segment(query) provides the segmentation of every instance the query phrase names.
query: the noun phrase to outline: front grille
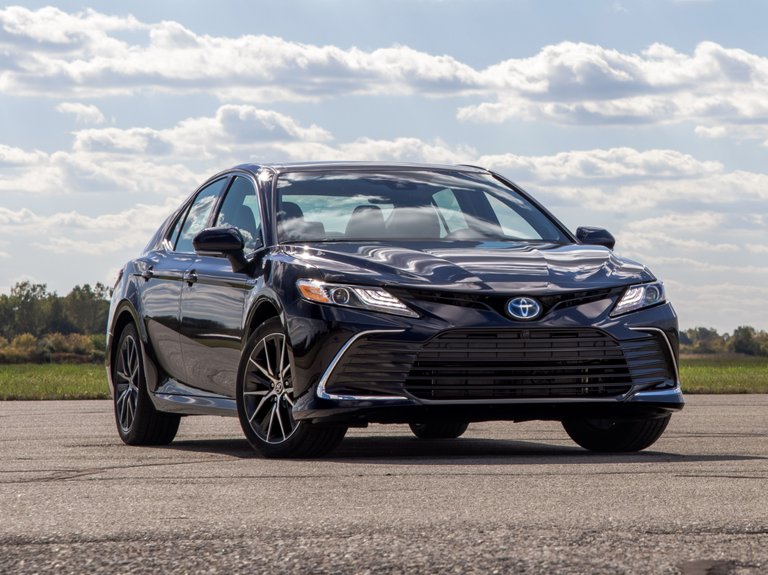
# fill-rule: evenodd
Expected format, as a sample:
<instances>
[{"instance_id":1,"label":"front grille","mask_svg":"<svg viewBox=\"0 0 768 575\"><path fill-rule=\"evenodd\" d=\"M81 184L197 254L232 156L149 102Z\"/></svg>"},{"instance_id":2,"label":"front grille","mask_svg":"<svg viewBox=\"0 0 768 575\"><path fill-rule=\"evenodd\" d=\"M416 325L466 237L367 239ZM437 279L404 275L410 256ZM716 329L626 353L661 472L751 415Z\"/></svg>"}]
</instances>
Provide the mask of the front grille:
<instances>
[{"instance_id":1,"label":"front grille","mask_svg":"<svg viewBox=\"0 0 768 575\"><path fill-rule=\"evenodd\" d=\"M645 360L652 363L651 355L642 345L633 351L637 356L634 367L629 364L620 344L602 331L591 329L512 329L508 330L466 330L445 332L427 343L418 354L405 382L405 389L418 398L436 400L454 400L563 397L601 397L622 395L632 389L634 368L641 374Z\"/></svg>"}]
</instances>

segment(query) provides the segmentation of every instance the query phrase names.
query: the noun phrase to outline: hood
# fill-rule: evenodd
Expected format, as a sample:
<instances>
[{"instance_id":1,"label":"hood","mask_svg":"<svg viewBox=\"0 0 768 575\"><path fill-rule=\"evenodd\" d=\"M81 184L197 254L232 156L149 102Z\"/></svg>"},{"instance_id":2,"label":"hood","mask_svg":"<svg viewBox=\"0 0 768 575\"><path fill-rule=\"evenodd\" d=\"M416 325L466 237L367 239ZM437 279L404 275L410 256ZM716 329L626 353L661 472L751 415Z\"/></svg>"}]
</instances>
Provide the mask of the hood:
<instances>
[{"instance_id":1,"label":"hood","mask_svg":"<svg viewBox=\"0 0 768 575\"><path fill-rule=\"evenodd\" d=\"M324 282L385 285L466 291L537 294L599 289L655 280L654 276L641 264L616 256L612 251L600 246L494 242L323 242L295 245L284 245L285 252L322 272Z\"/></svg>"}]
</instances>

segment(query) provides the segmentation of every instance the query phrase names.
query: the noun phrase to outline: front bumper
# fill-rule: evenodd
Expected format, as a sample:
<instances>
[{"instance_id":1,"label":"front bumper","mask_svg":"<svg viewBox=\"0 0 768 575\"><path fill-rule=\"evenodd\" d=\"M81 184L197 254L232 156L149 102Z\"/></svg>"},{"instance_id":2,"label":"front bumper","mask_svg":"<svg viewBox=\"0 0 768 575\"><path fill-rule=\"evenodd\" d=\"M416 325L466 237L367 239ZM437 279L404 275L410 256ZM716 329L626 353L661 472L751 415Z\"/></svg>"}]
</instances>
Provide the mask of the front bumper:
<instances>
[{"instance_id":1,"label":"front bumper","mask_svg":"<svg viewBox=\"0 0 768 575\"><path fill-rule=\"evenodd\" d=\"M433 309L419 309L423 316L416 320L319 306L320 317L302 320L303 345L295 346L298 381L303 381L305 392L298 398L293 417L318 424L361 425L371 422L473 421L594 418L620 420L659 418L684 407L677 365L677 318L669 303L615 318L608 315L612 302L607 300L562 310L536 322L522 324L490 312L462 308L458 314L453 306L434 304ZM531 342L547 334L585 333L597 336L578 341L578 349L564 348L572 356L556 356L563 346L575 345L552 340L551 349L536 349L519 361L542 362L535 358L547 355L546 372L526 368L522 377L516 349L504 354L497 352L494 359L457 368L449 342L428 363L434 371L423 371L425 345L455 332L502 334L522 345L521 337L531 337ZM489 351L485 347L474 353L471 341L455 355L476 359ZM313 342L305 334L322 332L322 342ZM307 322L316 322L320 329L307 329ZM304 308L303 318L312 317Z\"/></svg>"}]
</instances>

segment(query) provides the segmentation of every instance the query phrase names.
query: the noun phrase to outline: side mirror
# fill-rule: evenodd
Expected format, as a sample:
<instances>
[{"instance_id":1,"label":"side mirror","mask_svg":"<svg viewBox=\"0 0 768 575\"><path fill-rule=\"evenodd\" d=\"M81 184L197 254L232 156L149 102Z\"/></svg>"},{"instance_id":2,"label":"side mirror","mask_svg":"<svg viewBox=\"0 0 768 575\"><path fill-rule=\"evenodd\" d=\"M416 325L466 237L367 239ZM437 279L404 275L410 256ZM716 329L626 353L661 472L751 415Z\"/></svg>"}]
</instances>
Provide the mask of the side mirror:
<instances>
[{"instance_id":1,"label":"side mirror","mask_svg":"<svg viewBox=\"0 0 768 575\"><path fill-rule=\"evenodd\" d=\"M244 241L241 233L237 228L231 227L217 227L204 229L194 236L192 243L195 250L199 255L203 255L219 257L226 257L232 266L233 271L237 273L245 270L251 263L245 258L243 253L244 247Z\"/></svg>"},{"instance_id":2,"label":"side mirror","mask_svg":"<svg viewBox=\"0 0 768 575\"><path fill-rule=\"evenodd\" d=\"M590 245L600 245L612 250L615 245L615 239L613 235L605 229L594 227L579 227L576 232L577 239L583 244Z\"/></svg>"}]
</instances>

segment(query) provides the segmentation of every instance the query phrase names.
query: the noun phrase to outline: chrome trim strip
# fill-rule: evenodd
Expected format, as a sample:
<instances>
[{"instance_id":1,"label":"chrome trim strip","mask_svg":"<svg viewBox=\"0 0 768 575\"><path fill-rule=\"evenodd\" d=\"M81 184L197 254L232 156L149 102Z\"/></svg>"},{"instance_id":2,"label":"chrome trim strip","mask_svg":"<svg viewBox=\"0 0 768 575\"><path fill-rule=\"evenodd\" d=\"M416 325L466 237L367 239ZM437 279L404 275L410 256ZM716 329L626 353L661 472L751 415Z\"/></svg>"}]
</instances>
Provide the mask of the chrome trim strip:
<instances>
[{"instance_id":1,"label":"chrome trim strip","mask_svg":"<svg viewBox=\"0 0 768 575\"><path fill-rule=\"evenodd\" d=\"M645 401L649 402L660 401L666 402L672 400L674 402L685 403L679 384L675 389L655 390L643 390L633 395L629 401Z\"/></svg>"},{"instance_id":2,"label":"chrome trim strip","mask_svg":"<svg viewBox=\"0 0 768 575\"><path fill-rule=\"evenodd\" d=\"M362 336L374 334L395 333L401 333L405 331L403 328L398 330L369 330L360 332L351 337L334 358L324 373L318 385L316 394L318 398L322 399L339 400L378 401L405 400L409 400L407 397L397 396L351 396L330 394L326 392L325 387L334 369L345 353L354 342Z\"/></svg>"},{"instance_id":3,"label":"chrome trim strip","mask_svg":"<svg viewBox=\"0 0 768 575\"><path fill-rule=\"evenodd\" d=\"M198 338L223 339L238 341L238 342L242 341L242 338L238 336L233 336L222 334L211 333L209 334L200 334L196 336Z\"/></svg>"},{"instance_id":4,"label":"chrome trim strip","mask_svg":"<svg viewBox=\"0 0 768 575\"><path fill-rule=\"evenodd\" d=\"M658 332L662 335L664 340L667 344L673 364L675 372L675 382L679 387L680 383L679 369L671 343L666 333L662 329L654 327L629 327L628 329L633 331L648 332Z\"/></svg>"}]
</instances>

